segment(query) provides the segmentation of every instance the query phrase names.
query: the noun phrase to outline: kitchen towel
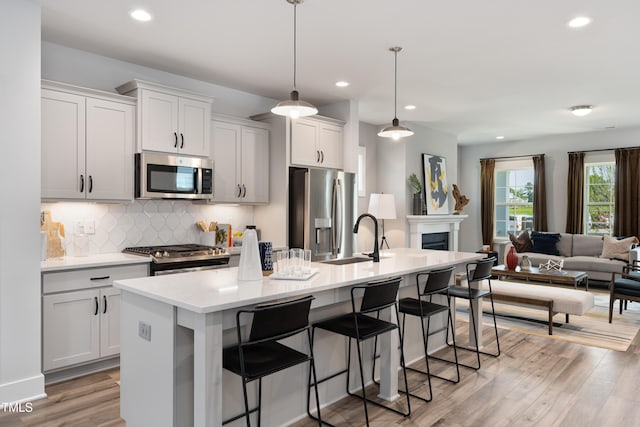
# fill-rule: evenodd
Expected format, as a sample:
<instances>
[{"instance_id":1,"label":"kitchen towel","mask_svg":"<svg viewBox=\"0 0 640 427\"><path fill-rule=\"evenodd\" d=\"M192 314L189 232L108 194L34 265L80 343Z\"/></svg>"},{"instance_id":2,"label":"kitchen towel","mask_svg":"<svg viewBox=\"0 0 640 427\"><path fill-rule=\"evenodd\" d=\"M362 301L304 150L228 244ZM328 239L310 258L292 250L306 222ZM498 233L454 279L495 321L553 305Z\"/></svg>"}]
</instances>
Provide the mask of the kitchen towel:
<instances>
[{"instance_id":1,"label":"kitchen towel","mask_svg":"<svg viewBox=\"0 0 640 427\"><path fill-rule=\"evenodd\" d=\"M273 271L273 257L272 242L268 241L262 241L258 243L259 247L259 250L263 275L270 275Z\"/></svg>"}]
</instances>

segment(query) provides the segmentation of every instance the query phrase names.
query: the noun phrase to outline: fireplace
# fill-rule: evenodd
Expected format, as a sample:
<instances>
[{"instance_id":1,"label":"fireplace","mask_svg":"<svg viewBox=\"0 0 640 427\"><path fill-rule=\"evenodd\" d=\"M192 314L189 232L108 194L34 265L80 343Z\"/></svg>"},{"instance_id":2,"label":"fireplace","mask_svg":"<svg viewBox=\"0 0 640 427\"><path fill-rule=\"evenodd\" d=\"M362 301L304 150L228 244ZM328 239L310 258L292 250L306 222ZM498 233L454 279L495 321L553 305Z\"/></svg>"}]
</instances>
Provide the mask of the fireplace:
<instances>
[{"instance_id":1,"label":"fireplace","mask_svg":"<svg viewBox=\"0 0 640 427\"><path fill-rule=\"evenodd\" d=\"M458 215L453 214L449 215L410 215L406 217L409 224L409 246L418 249L425 248L424 236L429 236L433 234L440 236L438 240L442 240L444 235L446 246L439 242L436 247L430 246L436 242L431 242L432 237L426 237L430 249L437 249L454 251L458 251L458 239L460 223L469 216L462 214Z\"/></svg>"},{"instance_id":2,"label":"fireplace","mask_svg":"<svg viewBox=\"0 0 640 427\"><path fill-rule=\"evenodd\" d=\"M422 234L422 249L426 249L443 250L448 251L449 236L449 232L438 232L436 233L428 233Z\"/></svg>"}]
</instances>

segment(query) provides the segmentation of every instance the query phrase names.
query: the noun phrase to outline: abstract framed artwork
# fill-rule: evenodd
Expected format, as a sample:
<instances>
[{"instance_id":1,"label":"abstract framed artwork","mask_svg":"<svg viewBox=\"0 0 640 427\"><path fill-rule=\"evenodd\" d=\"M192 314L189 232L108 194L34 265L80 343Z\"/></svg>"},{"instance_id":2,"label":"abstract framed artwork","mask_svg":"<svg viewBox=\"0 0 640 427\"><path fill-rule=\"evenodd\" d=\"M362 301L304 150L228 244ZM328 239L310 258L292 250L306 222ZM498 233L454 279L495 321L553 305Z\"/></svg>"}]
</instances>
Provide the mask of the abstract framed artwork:
<instances>
[{"instance_id":1,"label":"abstract framed artwork","mask_svg":"<svg viewBox=\"0 0 640 427\"><path fill-rule=\"evenodd\" d=\"M449 191L447 183L446 159L441 156L432 155L422 153L422 160L424 183L425 202L428 215L435 214L449 214Z\"/></svg>"}]
</instances>

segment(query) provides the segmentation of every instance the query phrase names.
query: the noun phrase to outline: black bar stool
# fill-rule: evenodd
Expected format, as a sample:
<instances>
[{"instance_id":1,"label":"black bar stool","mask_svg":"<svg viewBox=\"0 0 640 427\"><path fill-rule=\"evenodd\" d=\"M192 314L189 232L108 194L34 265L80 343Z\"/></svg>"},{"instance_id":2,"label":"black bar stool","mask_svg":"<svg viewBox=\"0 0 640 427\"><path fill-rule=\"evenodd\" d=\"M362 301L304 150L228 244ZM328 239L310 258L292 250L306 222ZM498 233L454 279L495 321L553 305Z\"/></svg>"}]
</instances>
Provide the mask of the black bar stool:
<instances>
[{"instance_id":1,"label":"black bar stool","mask_svg":"<svg viewBox=\"0 0 640 427\"><path fill-rule=\"evenodd\" d=\"M257 306L253 309L243 310L238 311L236 317L238 344L223 350L223 368L241 376L242 381L245 412L230 419L223 421L223 425L246 416L246 425L250 427L250 413L258 411L258 425L260 425L262 389L262 378L266 376L290 367L306 362L310 362L310 370L309 375L316 379L316 374L313 353L311 333L308 317L313 296L308 296L294 300ZM309 354L298 351L279 343L278 341L306 331L309 345ZM247 383L258 379L258 405L253 409L249 409L247 390ZM241 317L253 315L249 336L247 340L243 341L241 330ZM318 390L315 386L315 395L318 417L314 417L322 426Z\"/></svg>"},{"instance_id":2,"label":"black bar stool","mask_svg":"<svg viewBox=\"0 0 640 427\"><path fill-rule=\"evenodd\" d=\"M500 349L493 297L491 289L491 270L494 264L495 258L491 257L474 262L466 264L466 274L468 286L453 285L441 292L450 299L451 297L465 299L469 301L469 309L472 319L472 326L474 335L476 338L478 329L477 322L481 322L482 319L476 319L474 311L472 307L472 301L477 301L483 297L490 297L497 349L497 353L492 353L480 351L476 341L476 347L472 348L453 345L459 349L476 352L477 366L466 365L462 363L457 364L476 370L480 369L480 353L495 357L500 356ZM489 289L487 290L471 288L471 283L483 281L481 280L487 280ZM450 345L447 332L447 344Z\"/></svg>"},{"instance_id":3,"label":"black bar stool","mask_svg":"<svg viewBox=\"0 0 640 427\"><path fill-rule=\"evenodd\" d=\"M354 286L351 290L351 296L352 312L312 324L312 346L316 328L342 335L349 338L348 347L347 365L346 369L312 383L309 378L309 388L342 374L347 373L346 390L349 395L363 400L366 422L369 426L367 402L406 417L412 413L408 394L407 397L407 412L403 412L370 399L366 397L360 342L394 330L398 331L400 343L400 361L404 376L405 389L408 389L405 363L402 343L403 337L397 323L379 320L380 311L393 306L397 320L399 317L397 300L397 295L401 278L393 278L382 281L374 282L361 286ZM356 343L362 388L362 395L351 393L349 387L351 348L351 339L356 339ZM363 290L362 299L359 310L356 309L356 293L360 294ZM306 406L309 408L309 392ZM310 412L309 417L317 419ZM376 317L371 316L374 312Z\"/></svg>"},{"instance_id":4,"label":"black bar stool","mask_svg":"<svg viewBox=\"0 0 640 427\"><path fill-rule=\"evenodd\" d=\"M454 267L444 268L416 274L417 298L402 298L399 302L399 311L402 315L402 334L406 340L405 329L405 321L407 315L419 317L421 325L426 367L426 371L408 367L406 369L426 375L428 380L429 398L424 398L415 394L405 391L413 397L429 403L432 399L431 377L437 378L457 384L460 380L460 376L457 353L457 348L455 344L455 333L452 329L454 360L452 361L428 355L428 341L430 336L446 330L448 334L449 326L453 324L449 297L447 306L431 302L432 296L446 291L449 286ZM443 377L430 372L429 357L456 364L456 374L455 379ZM443 327L430 332L430 317L448 311L447 324ZM421 291L421 281L424 281L424 287ZM425 317L427 321L426 329L424 324ZM372 368L375 370L375 357ZM374 355L376 346L374 344Z\"/></svg>"}]
</instances>

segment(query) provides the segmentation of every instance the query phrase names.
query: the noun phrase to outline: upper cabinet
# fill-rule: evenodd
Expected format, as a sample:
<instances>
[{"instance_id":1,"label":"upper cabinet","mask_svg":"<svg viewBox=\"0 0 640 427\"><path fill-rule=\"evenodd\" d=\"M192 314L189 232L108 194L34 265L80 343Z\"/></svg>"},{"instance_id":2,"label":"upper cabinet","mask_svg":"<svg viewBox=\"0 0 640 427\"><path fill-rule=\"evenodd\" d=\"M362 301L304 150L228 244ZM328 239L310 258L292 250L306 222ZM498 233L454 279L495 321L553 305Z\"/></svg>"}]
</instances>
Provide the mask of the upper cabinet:
<instances>
[{"instance_id":1,"label":"upper cabinet","mask_svg":"<svg viewBox=\"0 0 640 427\"><path fill-rule=\"evenodd\" d=\"M339 121L322 117L314 116L291 120L291 164L305 166L310 166L339 169L342 169L344 165L343 158L344 134L343 123Z\"/></svg>"},{"instance_id":2,"label":"upper cabinet","mask_svg":"<svg viewBox=\"0 0 640 427\"><path fill-rule=\"evenodd\" d=\"M136 97L138 101L137 126L137 151L147 150L208 157L210 152L210 132L211 110L213 99L205 96L139 80L134 80L119 86L116 90L122 94Z\"/></svg>"},{"instance_id":3,"label":"upper cabinet","mask_svg":"<svg viewBox=\"0 0 640 427\"><path fill-rule=\"evenodd\" d=\"M215 116L212 125L212 134L211 157L214 161L214 203L236 203L259 204L269 202L269 126L263 123L225 116Z\"/></svg>"},{"instance_id":4,"label":"upper cabinet","mask_svg":"<svg viewBox=\"0 0 640 427\"><path fill-rule=\"evenodd\" d=\"M65 200L84 200L129 201L133 199L133 169L135 101L128 97L43 80L41 96L41 142L42 146L41 171L41 195L42 199Z\"/></svg>"}]
</instances>

